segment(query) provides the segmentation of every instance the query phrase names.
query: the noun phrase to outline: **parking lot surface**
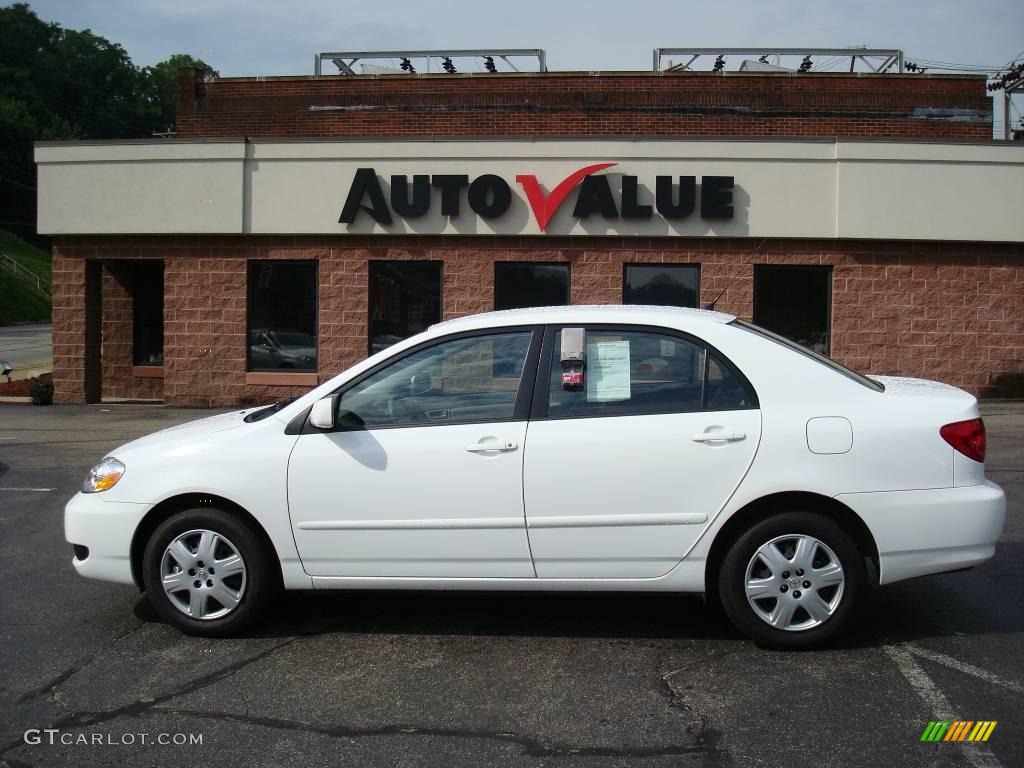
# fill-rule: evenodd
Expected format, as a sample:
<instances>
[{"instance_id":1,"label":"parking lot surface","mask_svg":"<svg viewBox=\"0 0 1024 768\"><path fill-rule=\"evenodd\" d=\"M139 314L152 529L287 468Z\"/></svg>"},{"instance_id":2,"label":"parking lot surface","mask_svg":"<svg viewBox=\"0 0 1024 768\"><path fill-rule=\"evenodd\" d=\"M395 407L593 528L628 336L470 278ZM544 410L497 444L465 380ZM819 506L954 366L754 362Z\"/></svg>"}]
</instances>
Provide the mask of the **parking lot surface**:
<instances>
[{"instance_id":1,"label":"parking lot surface","mask_svg":"<svg viewBox=\"0 0 1024 768\"><path fill-rule=\"evenodd\" d=\"M148 406L0 407L0 686L0 762L12 766L336 766L637 765L664 766L1018 766L1024 760L1024 404L987 404L990 477L1007 489L1008 523L995 559L974 570L897 584L878 591L866 607L856 632L830 650L792 654L763 651L739 637L723 618L697 596L607 594L287 593L268 621L247 637L213 641L186 637L158 621L137 589L77 578L63 537L62 510L90 465L128 439L210 412ZM931 720L993 720L999 723L985 744L921 743L921 733Z\"/></svg>"}]
</instances>

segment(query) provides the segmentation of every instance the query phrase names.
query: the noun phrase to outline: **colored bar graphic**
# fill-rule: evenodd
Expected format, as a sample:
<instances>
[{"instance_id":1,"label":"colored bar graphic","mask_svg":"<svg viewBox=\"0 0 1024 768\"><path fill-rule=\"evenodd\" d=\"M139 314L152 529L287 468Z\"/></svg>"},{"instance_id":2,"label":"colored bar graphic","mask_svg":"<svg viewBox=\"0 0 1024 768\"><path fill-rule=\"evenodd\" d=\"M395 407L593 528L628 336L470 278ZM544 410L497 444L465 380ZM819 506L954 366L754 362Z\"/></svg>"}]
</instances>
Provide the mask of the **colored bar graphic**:
<instances>
[{"instance_id":1,"label":"colored bar graphic","mask_svg":"<svg viewBox=\"0 0 1024 768\"><path fill-rule=\"evenodd\" d=\"M953 742L983 742L988 740L997 725L997 721L930 721L921 736L920 741L925 742L936 742L940 741Z\"/></svg>"},{"instance_id":2,"label":"colored bar graphic","mask_svg":"<svg viewBox=\"0 0 1024 768\"><path fill-rule=\"evenodd\" d=\"M921 741L939 741L945 733L950 724L948 721L930 721L928 725L925 729L921 737Z\"/></svg>"},{"instance_id":3,"label":"colored bar graphic","mask_svg":"<svg viewBox=\"0 0 1024 768\"><path fill-rule=\"evenodd\" d=\"M971 721L955 721L952 725L943 741L963 741L968 729L974 723Z\"/></svg>"}]
</instances>

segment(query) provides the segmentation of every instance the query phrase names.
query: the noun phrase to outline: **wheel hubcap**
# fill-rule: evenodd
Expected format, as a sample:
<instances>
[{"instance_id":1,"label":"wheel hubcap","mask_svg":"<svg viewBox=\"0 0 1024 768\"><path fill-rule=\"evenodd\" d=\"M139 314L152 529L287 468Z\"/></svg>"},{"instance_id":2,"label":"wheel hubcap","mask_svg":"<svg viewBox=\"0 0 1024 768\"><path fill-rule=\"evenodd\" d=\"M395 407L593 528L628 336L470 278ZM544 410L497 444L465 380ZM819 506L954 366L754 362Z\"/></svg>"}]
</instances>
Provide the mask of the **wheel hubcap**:
<instances>
[{"instance_id":1,"label":"wheel hubcap","mask_svg":"<svg viewBox=\"0 0 1024 768\"><path fill-rule=\"evenodd\" d=\"M791 534L774 538L758 548L748 563L745 578L745 591L749 605L760 619L774 628L787 631L804 631L821 625L836 612L842 599L845 581L842 565L836 555L826 544L811 536L800 534Z\"/></svg>"},{"instance_id":2,"label":"wheel hubcap","mask_svg":"<svg viewBox=\"0 0 1024 768\"><path fill-rule=\"evenodd\" d=\"M246 585L246 568L238 549L223 535L210 530L198 529L181 534L167 546L161 560L160 572L162 586L169 600L178 610L194 619L207 620L222 618L235 609L241 601Z\"/></svg>"}]
</instances>

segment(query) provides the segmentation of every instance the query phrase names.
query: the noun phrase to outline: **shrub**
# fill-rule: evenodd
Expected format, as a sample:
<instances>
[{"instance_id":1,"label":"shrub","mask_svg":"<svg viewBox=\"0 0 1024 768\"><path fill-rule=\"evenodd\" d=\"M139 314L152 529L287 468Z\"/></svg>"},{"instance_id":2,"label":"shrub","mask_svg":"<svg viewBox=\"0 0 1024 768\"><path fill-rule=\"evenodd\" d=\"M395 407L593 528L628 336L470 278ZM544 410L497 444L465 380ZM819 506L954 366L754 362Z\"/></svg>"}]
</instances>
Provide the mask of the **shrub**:
<instances>
[{"instance_id":1,"label":"shrub","mask_svg":"<svg viewBox=\"0 0 1024 768\"><path fill-rule=\"evenodd\" d=\"M44 374L40 376L32 378L29 393L33 405L52 405L54 388L52 381L52 374Z\"/></svg>"}]
</instances>

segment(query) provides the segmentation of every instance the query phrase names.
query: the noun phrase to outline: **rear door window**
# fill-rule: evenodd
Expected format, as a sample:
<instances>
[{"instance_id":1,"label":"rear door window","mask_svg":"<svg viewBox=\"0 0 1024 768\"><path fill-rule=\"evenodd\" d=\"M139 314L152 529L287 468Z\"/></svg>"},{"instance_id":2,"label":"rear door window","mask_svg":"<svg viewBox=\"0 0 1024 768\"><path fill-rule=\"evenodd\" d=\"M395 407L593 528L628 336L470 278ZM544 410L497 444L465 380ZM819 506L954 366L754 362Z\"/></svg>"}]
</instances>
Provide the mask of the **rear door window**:
<instances>
[{"instance_id":1,"label":"rear door window","mask_svg":"<svg viewBox=\"0 0 1024 768\"><path fill-rule=\"evenodd\" d=\"M602 329L586 330L586 359L583 387L565 388L562 379L560 328L554 330L547 394L546 415L551 418L695 412L705 410L730 410L756 407L756 401L746 382L720 356L697 341L681 336L648 330Z\"/></svg>"}]
</instances>

